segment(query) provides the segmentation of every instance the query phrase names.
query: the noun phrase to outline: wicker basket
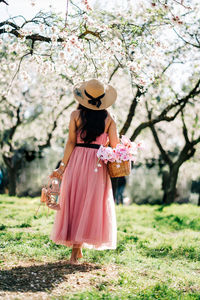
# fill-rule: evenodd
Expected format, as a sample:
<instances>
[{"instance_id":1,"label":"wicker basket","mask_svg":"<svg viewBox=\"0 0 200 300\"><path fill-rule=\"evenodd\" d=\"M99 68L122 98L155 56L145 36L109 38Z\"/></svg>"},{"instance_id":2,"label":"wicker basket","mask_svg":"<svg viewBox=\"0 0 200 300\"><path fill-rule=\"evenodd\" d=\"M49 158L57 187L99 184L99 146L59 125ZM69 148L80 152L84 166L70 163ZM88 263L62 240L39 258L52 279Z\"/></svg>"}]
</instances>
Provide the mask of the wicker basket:
<instances>
[{"instance_id":1,"label":"wicker basket","mask_svg":"<svg viewBox=\"0 0 200 300\"><path fill-rule=\"evenodd\" d=\"M108 170L110 177L121 177L129 175L131 170L131 161L129 160L127 161L122 161L121 163L115 162L108 162L107 164Z\"/></svg>"},{"instance_id":2,"label":"wicker basket","mask_svg":"<svg viewBox=\"0 0 200 300\"><path fill-rule=\"evenodd\" d=\"M62 182L58 180L60 179L54 178L50 178L48 182L47 186L43 187L41 193L41 197L40 202L42 203L46 203L46 205L50 208L54 210L58 210L60 209L60 205L57 202L59 194L60 184Z\"/></svg>"}]
</instances>

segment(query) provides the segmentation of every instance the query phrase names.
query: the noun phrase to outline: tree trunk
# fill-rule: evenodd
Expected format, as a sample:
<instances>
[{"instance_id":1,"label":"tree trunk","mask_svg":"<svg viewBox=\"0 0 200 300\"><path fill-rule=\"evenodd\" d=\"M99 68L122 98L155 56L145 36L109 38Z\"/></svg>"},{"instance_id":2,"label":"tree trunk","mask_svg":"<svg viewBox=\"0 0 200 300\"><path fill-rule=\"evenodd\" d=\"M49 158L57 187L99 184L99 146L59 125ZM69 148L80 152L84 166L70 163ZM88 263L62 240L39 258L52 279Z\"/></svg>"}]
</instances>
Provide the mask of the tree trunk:
<instances>
[{"instance_id":1,"label":"tree trunk","mask_svg":"<svg viewBox=\"0 0 200 300\"><path fill-rule=\"evenodd\" d=\"M169 175L167 176L167 180L163 178L163 182L162 185L164 193L163 198L163 204L167 204L166 205L173 203L175 199L176 191L176 185L178 177L179 168L177 165L173 165L170 169Z\"/></svg>"},{"instance_id":2,"label":"tree trunk","mask_svg":"<svg viewBox=\"0 0 200 300\"><path fill-rule=\"evenodd\" d=\"M200 206L200 194L199 192L198 204L196 205Z\"/></svg>"},{"instance_id":3,"label":"tree trunk","mask_svg":"<svg viewBox=\"0 0 200 300\"><path fill-rule=\"evenodd\" d=\"M17 163L13 163L13 157L7 157L4 155L3 154L3 159L5 164L7 168L8 182L8 187L9 195L11 196L15 196L16 194L16 187L17 175L17 171L19 167L19 164Z\"/></svg>"},{"instance_id":4,"label":"tree trunk","mask_svg":"<svg viewBox=\"0 0 200 300\"><path fill-rule=\"evenodd\" d=\"M9 182L8 186L9 192L9 196L15 196L16 194L16 182L17 178L16 173L16 169L14 168L7 168L8 174L8 182Z\"/></svg>"}]
</instances>

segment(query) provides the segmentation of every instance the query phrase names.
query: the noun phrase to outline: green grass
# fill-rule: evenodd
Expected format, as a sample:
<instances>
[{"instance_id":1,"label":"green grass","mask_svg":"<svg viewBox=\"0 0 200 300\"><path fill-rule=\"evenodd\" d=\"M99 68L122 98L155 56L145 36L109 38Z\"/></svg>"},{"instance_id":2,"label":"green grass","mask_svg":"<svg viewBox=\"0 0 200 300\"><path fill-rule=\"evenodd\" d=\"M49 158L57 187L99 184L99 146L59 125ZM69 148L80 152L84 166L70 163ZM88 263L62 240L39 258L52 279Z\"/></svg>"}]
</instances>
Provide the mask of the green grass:
<instances>
[{"instance_id":1,"label":"green grass","mask_svg":"<svg viewBox=\"0 0 200 300\"><path fill-rule=\"evenodd\" d=\"M65 262L69 257L71 250L65 246L57 245L50 241L49 237L53 223L55 212L41 208L36 217L35 215L39 202L39 198L20 198L1 195L0 200L0 290L8 296L20 292L22 296L28 292L39 296L41 291L46 293L50 299L139 299L143 300L158 299L185 299L200 299L200 208L190 204L178 205L173 204L167 207L143 205L132 205L128 207L116 207L118 230L118 244L116 250L99 251L84 249L84 260L88 262L86 266L70 267Z\"/></svg>"}]
</instances>

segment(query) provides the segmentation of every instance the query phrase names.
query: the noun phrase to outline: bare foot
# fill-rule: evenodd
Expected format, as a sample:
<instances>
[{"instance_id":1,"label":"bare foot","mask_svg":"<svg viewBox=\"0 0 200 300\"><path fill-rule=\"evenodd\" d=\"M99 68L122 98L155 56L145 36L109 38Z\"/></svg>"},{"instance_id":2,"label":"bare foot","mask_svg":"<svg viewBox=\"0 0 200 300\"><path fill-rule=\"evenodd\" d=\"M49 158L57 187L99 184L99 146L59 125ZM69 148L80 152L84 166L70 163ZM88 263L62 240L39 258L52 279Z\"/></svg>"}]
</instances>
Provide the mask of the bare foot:
<instances>
[{"instance_id":1,"label":"bare foot","mask_svg":"<svg viewBox=\"0 0 200 300\"><path fill-rule=\"evenodd\" d=\"M82 248L79 248L77 255L77 258L82 258L83 257Z\"/></svg>"},{"instance_id":2,"label":"bare foot","mask_svg":"<svg viewBox=\"0 0 200 300\"><path fill-rule=\"evenodd\" d=\"M77 264L78 262L78 260L75 254L74 250L73 248L72 252L69 262L72 264Z\"/></svg>"},{"instance_id":3,"label":"bare foot","mask_svg":"<svg viewBox=\"0 0 200 300\"><path fill-rule=\"evenodd\" d=\"M72 251L70 261L71 264L77 264L78 262L78 258L79 258L83 257L82 252L80 248L73 248Z\"/></svg>"},{"instance_id":4,"label":"bare foot","mask_svg":"<svg viewBox=\"0 0 200 300\"><path fill-rule=\"evenodd\" d=\"M78 264L78 262L79 264L78 259L75 259L71 257L69 261L71 265L72 264Z\"/></svg>"}]
</instances>

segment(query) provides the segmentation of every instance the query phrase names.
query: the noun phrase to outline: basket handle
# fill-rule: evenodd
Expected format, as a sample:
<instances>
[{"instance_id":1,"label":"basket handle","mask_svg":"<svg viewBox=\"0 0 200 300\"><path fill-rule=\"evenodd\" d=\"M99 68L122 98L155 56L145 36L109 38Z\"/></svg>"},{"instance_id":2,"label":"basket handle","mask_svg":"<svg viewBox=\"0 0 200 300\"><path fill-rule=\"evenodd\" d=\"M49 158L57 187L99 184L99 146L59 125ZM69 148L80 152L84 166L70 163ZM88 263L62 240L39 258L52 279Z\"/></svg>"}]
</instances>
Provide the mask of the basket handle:
<instances>
[{"instance_id":1,"label":"basket handle","mask_svg":"<svg viewBox=\"0 0 200 300\"><path fill-rule=\"evenodd\" d=\"M107 140L107 141L104 145L104 147L107 147L109 144L109 140Z\"/></svg>"}]
</instances>

